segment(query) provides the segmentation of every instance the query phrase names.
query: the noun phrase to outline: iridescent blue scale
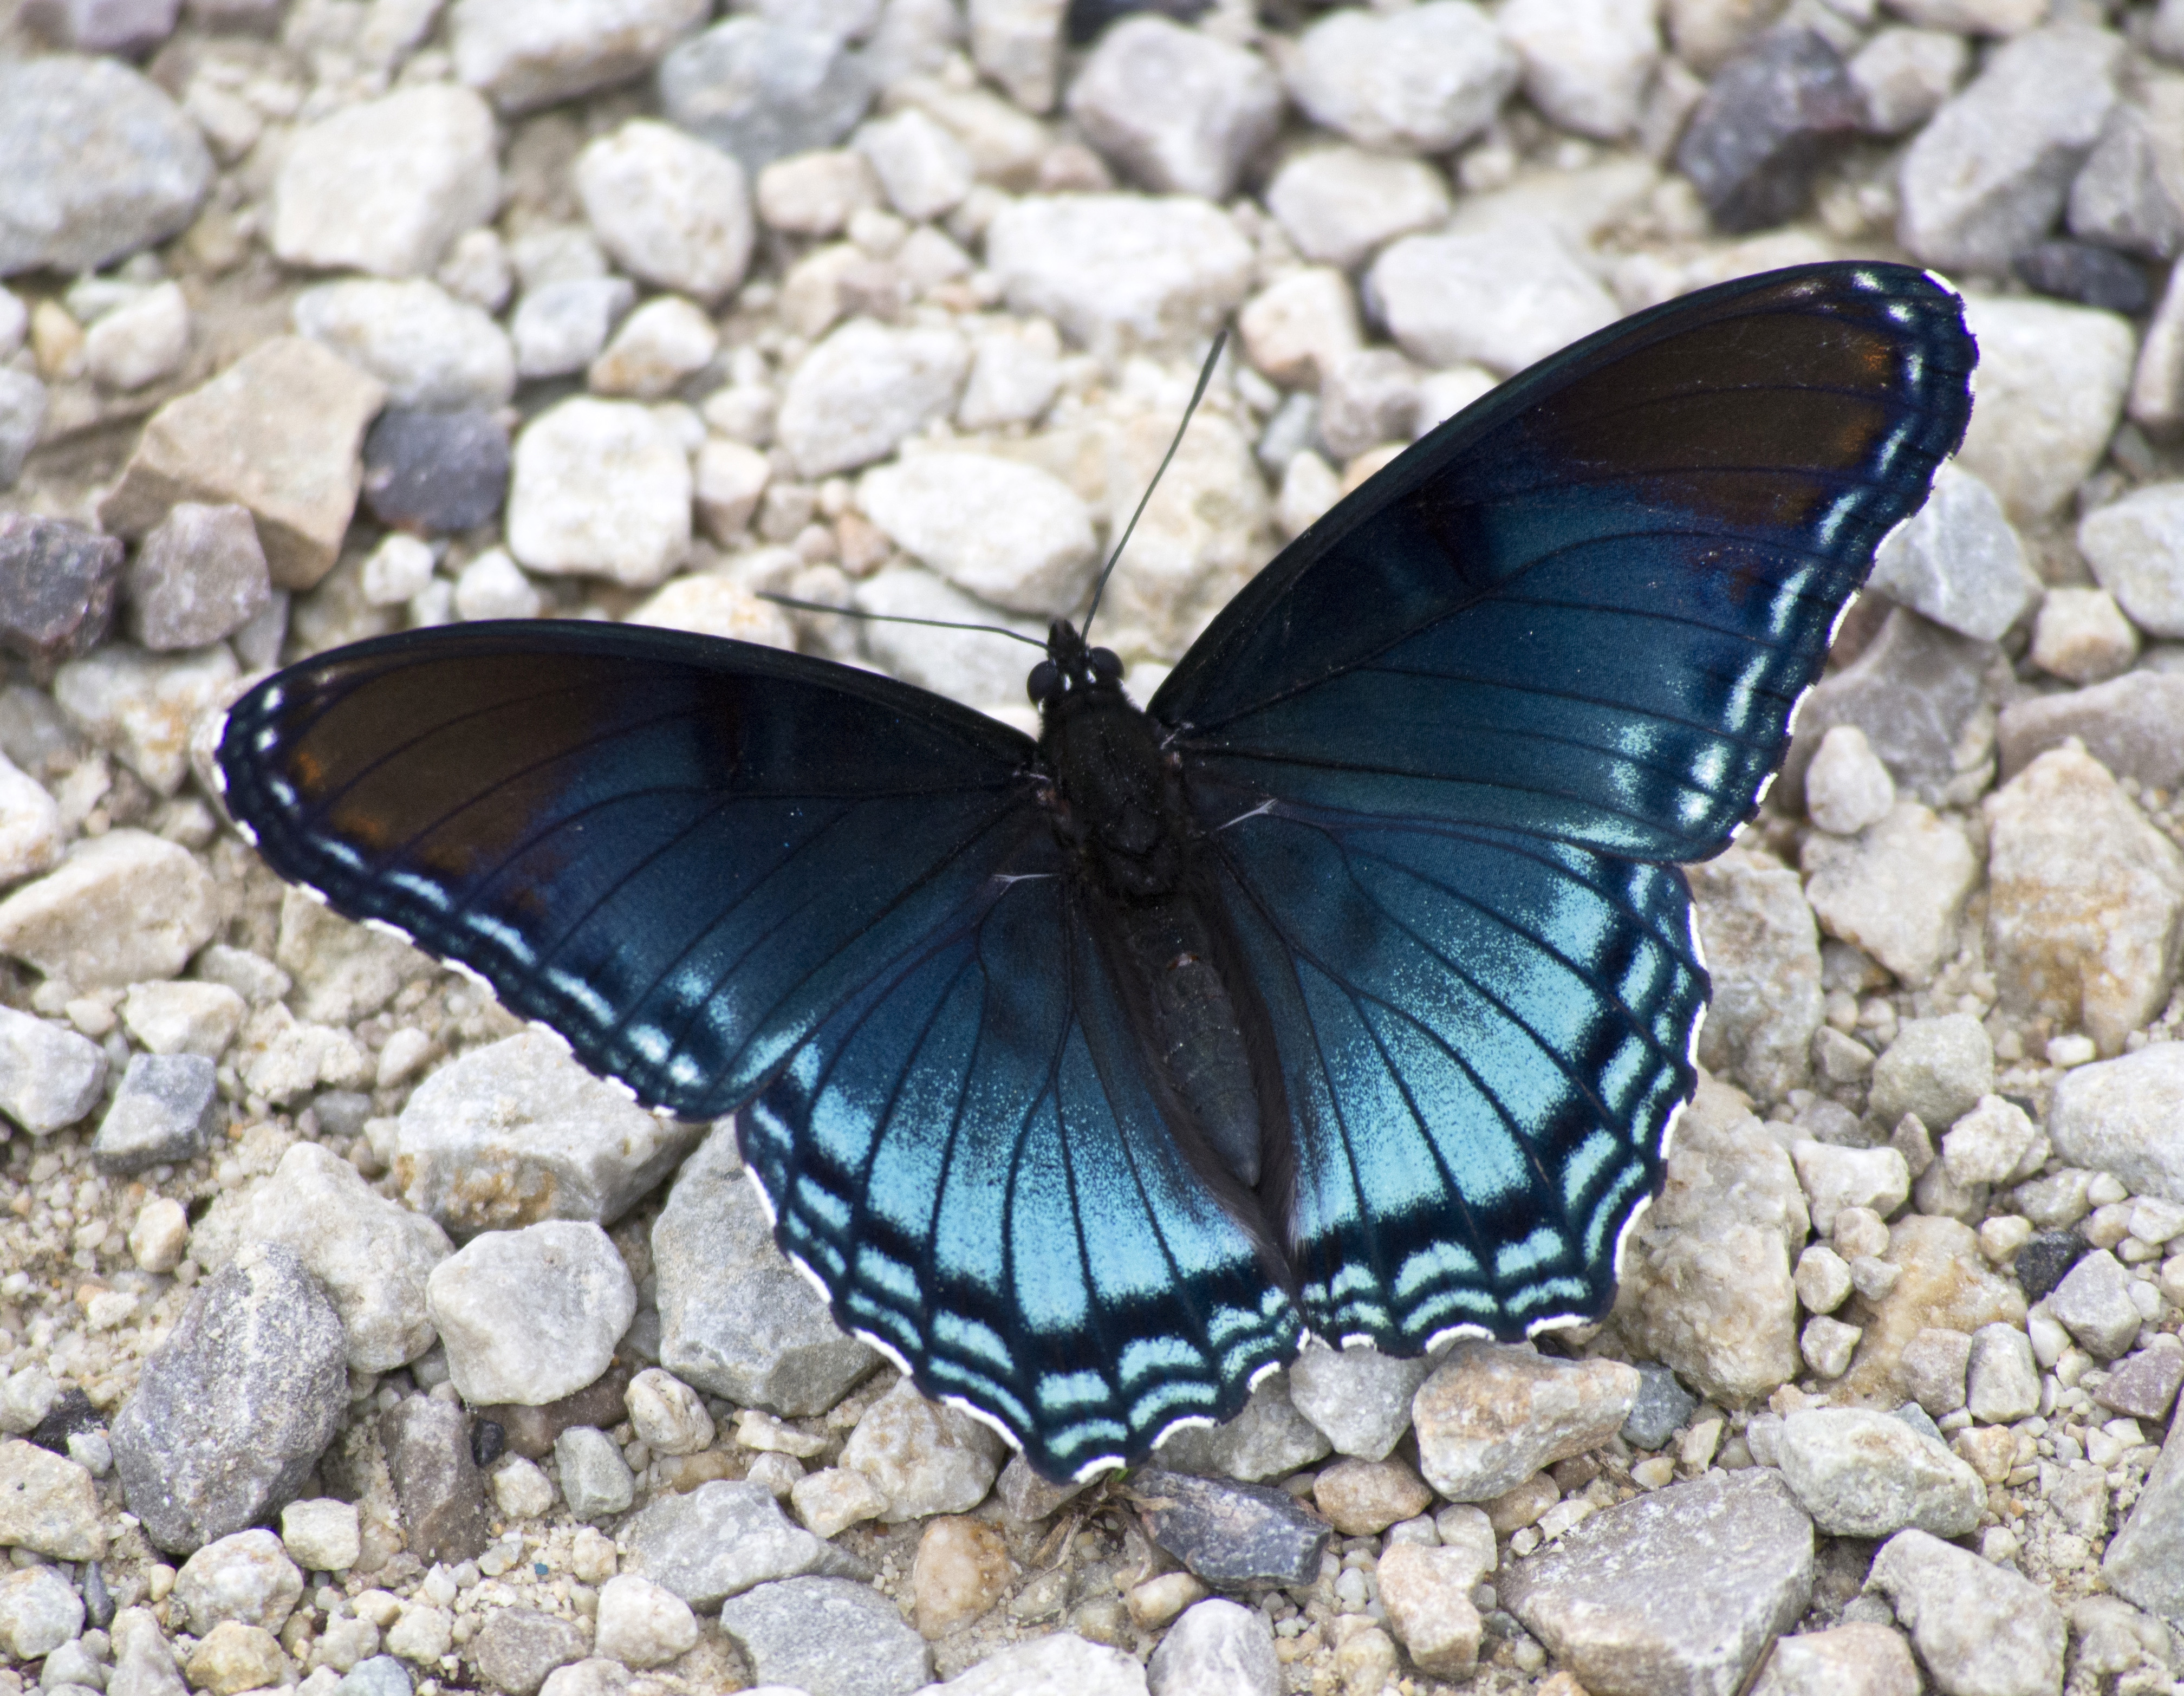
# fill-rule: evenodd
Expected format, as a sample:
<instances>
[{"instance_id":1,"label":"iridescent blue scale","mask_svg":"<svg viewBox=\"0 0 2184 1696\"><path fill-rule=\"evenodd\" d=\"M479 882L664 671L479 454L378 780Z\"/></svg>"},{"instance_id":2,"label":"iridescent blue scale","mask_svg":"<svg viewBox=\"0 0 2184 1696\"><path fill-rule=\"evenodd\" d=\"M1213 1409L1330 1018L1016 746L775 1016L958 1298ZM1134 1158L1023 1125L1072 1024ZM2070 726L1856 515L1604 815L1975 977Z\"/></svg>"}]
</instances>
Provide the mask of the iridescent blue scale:
<instances>
[{"instance_id":1,"label":"iridescent blue scale","mask_svg":"<svg viewBox=\"0 0 2184 1696\"><path fill-rule=\"evenodd\" d=\"M228 804L278 872L485 976L510 1009L557 1028L586 1063L661 1109L696 1119L733 1114L783 1247L828 1291L837 1319L905 1362L924 1389L979 1409L1054 1476L1135 1459L1178 1420L1223 1418L1309 1334L1412 1355L1461 1331L1512 1339L1606 1311L1624 1232L1659 1180L1708 990L1680 862L1719 851L1784 755L1791 712L1883 534L1917 508L1967 422L1974 350L1954 295L1916 271L1863 264L1811 266L1724 284L1624 321L1531 369L1435 430L1297 539L1221 613L1145 707L1181 809L1190 923L1218 942L1269 1161L1209 1152L1204 1075L1156 1039L1179 1028L1133 974L1153 930L1073 847L1043 742L913 688L797 655L637 627L549 623L463 625L366 643L297 665L237 703L218 750Z\"/></svg>"}]
</instances>

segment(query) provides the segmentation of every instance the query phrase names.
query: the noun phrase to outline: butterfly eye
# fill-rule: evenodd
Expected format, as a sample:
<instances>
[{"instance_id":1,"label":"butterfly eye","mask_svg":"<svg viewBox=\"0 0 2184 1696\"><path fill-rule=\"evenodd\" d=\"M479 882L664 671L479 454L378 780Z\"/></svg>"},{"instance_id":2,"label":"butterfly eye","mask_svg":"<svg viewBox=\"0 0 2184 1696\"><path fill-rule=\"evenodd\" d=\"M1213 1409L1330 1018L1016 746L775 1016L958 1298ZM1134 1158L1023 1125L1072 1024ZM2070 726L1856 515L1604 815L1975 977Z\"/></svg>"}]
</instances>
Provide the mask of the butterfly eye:
<instances>
[{"instance_id":1,"label":"butterfly eye","mask_svg":"<svg viewBox=\"0 0 2184 1696\"><path fill-rule=\"evenodd\" d=\"M1033 705L1044 707L1060 693L1061 679L1059 669L1051 661L1042 661L1031 670L1027 681L1027 692Z\"/></svg>"},{"instance_id":2,"label":"butterfly eye","mask_svg":"<svg viewBox=\"0 0 2184 1696\"><path fill-rule=\"evenodd\" d=\"M1089 650L1088 660L1091 671L1100 681L1111 683L1118 681L1123 674L1123 663L1113 650L1099 646Z\"/></svg>"}]
</instances>

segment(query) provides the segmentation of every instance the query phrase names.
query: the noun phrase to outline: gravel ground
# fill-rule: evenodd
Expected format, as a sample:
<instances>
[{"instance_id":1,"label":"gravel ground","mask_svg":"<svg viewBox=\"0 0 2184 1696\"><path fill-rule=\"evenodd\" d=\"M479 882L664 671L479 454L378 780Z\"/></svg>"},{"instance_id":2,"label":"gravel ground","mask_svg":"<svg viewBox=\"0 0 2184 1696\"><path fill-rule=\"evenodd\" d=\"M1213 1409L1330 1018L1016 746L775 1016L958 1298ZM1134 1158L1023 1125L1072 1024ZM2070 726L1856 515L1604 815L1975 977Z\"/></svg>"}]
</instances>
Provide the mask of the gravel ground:
<instances>
[{"instance_id":1,"label":"gravel ground","mask_svg":"<svg viewBox=\"0 0 2184 1696\"><path fill-rule=\"evenodd\" d=\"M766 1684L825 1696L957 1692L1733 1696L1774 1644L1754 1696L2137 1696L2184 1689L2184 1442L2164 1443L2184 1368L2184 1001L2173 999L2184 923L2184 9L2055 0L1527 0L1126 17L1079 0L1080 47L1053 1L780 0L716 17L699 0L0 1L0 1692L668 1696ZM994 639L786 612L755 593L1023 628L1072 606L1163 448L1215 326L1241 332L1112 589L1106 629L1141 699L1234 589L1346 489L1496 381L1623 313L1748 271L1856 255L1915 259L1963 284L1983 355L1971 437L1926 512L1890 539L1756 828L1693 878L1716 989L1702 1085L1608 1323L1527 1349L1466 1345L1426 1363L1309 1352L1226 1428L1179 1436L1129 1480L1060 1491L843 1335L773 1251L727 1129L654 1121L432 962L286 891L223 822L206 782L204 729L266 667L370 634L462 619L575 614L725 633L870 664L1027 726L1022 650Z\"/></svg>"}]
</instances>

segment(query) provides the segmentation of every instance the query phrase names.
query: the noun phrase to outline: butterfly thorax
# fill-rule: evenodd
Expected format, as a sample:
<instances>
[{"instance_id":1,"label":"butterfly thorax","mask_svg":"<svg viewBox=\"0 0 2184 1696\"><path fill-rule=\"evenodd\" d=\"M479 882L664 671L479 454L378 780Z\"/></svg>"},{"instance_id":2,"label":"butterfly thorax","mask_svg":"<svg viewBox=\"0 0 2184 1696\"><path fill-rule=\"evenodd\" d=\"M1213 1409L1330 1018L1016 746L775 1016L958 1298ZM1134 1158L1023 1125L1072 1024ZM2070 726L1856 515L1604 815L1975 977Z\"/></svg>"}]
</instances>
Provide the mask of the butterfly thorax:
<instances>
[{"instance_id":1,"label":"butterfly thorax","mask_svg":"<svg viewBox=\"0 0 2184 1696\"><path fill-rule=\"evenodd\" d=\"M1058 624L1050 641L1050 661L1034 674L1030 689L1042 707L1041 756L1050 781L1045 796L1057 837L1074 860L1106 961L1149 1051L1156 1057L1181 1143L1247 1190L1257 1186L1263 1166L1262 1139L1270 1116L1254 1075L1247 1010L1232 992L1238 953L1205 888L1180 762L1162 748L1158 726L1123 691L1120 665L1104 650L1087 650L1068 625Z\"/></svg>"}]
</instances>

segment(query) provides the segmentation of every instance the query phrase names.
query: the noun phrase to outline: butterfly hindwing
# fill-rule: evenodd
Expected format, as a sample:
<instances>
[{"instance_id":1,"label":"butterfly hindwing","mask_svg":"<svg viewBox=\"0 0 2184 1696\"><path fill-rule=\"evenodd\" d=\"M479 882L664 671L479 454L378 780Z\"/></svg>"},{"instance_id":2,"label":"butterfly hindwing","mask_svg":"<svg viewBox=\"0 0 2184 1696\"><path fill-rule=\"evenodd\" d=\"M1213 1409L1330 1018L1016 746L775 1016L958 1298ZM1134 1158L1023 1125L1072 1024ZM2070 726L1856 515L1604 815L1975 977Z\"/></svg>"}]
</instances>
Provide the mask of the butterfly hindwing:
<instances>
[{"instance_id":1,"label":"butterfly hindwing","mask_svg":"<svg viewBox=\"0 0 2184 1696\"><path fill-rule=\"evenodd\" d=\"M1782 757L1794 702L1818 675L1834 623L1886 531L1916 509L1966 425L1973 349L1957 298L1924 274L1902 266L1828 264L1730 282L1633 316L1531 369L1438 428L1323 518L1229 603L1150 703L1192 768L1234 787L1331 808L1495 825L1651 860L1702 859L1724 845Z\"/></svg>"},{"instance_id":2,"label":"butterfly hindwing","mask_svg":"<svg viewBox=\"0 0 2184 1696\"><path fill-rule=\"evenodd\" d=\"M837 1317L907 1362L927 1393L956 1398L1006 1425L1036 1466L1058 1478L1143 1452L1178 1420L1227 1418L1240 1408L1253 1374L1292 1353L1300 1325L1286 1292L1262 1270L1253 1241L1196 1181L1163 1123L1142 1052L1099 954L1078 888L1051 873L992 885L960 918L838 1011L744 1114L745 1154L778 1208L777 1239L834 1292Z\"/></svg>"},{"instance_id":3,"label":"butterfly hindwing","mask_svg":"<svg viewBox=\"0 0 2184 1696\"><path fill-rule=\"evenodd\" d=\"M902 684L766 648L608 623L482 623L382 639L304 662L254 688L231 708L217 756L229 803L276 871L325 895L337 912L392 924L429 951L478 971L511 1010L554 1027L592 1069L627 1083L644 1102L695 1119L730 1112L838 1004L952 914L1045 827L1022 774L1033 748L1017 731Z\"/></svg>"},{"instance_id":4,"label":"butterfly hindwing","mask_svg":"<svg viewBox=\"0 0 2184 1696\"><path fill-rule=\"evenodd\" d=\"M1692 944L1688 892L1681 873L1494 828L1343 815L1279 803L1256 810L1213 836L1226 911L1252 963L1289 1091L1299 1178L1289 1244L1306 1325L1331 1342L1362 1337L1397 1355L1413 1355L1460 1327L1513 1337L1556 1319L1598 1316L1613 1300L1616 1250L1627 1220L1658 1184L1663 1134L1694 1080L1689 1044L1708 985Z\"/></svg>"}]
</instances>

